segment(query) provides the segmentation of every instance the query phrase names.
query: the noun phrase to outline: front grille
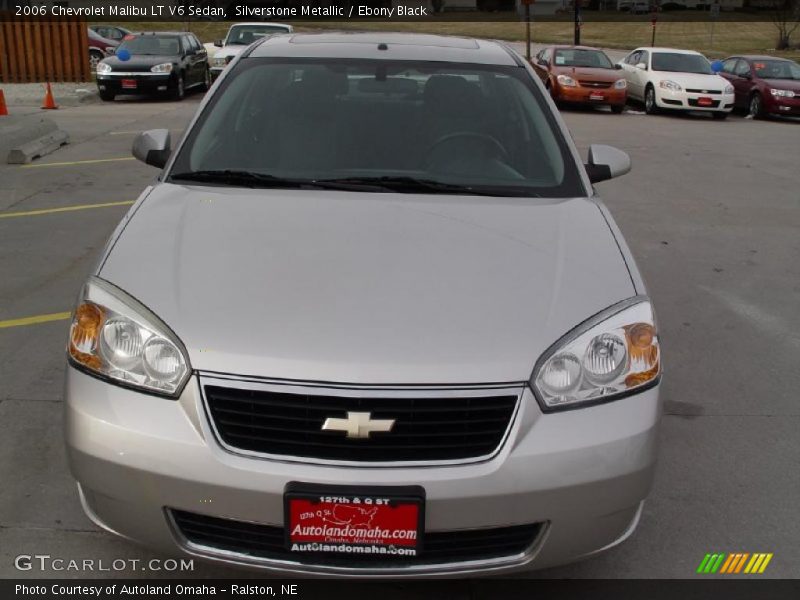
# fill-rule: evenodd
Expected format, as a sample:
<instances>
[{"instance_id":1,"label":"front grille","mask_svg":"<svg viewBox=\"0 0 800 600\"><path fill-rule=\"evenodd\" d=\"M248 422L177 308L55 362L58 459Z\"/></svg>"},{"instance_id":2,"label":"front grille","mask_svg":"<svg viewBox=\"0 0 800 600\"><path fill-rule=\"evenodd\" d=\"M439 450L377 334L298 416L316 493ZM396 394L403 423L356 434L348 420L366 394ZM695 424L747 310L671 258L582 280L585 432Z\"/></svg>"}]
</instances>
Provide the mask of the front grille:
<instances>
[{"instance_id":1,"label":"front grille","mask_svg":"<svg viewBox=\"0 0 800 600\"><path fill-rule=\"evenodd\" d=\"M485 457L492 454L502 442L512 419L518 399L516 395L437 397L434 392L429 396L354 397L223 387L206 384L204 390L211 419L222 442L230 448L262 454L340 461L370 462L409 461L447 461ZM391 432L373 432L368 439L346 437L343 431L322 431L322 424L329 418L347 419L347 412L369 412L372 420L395 419Z\"/></svg>"},{"instance_id":2,"label":"front grille","mask_svg":"<svg viewBox=\"0 0 800 600\"><path fill-rule=\"evenodd\" d=\"M720 101L714 100L710 103L701 105L697 99L688 99L688 105L690 106L704 108L715 108L720 105Z\"/></svg>"},{"instance_id":3,"label":"front grille","mask_svg":"<svg viewBox=\"0 0 800 600\"><path fill-rule=\"evenodd\" d=\"M691 89L687 88L686 92L693 93L712 95L718 95L722 93L721 90L711 90L695 89Z\"/></svg>"},{"instance_id":4,"label":"front grille","mask_svg":"<svg viewBox=\"0 0 800 600\"><path fill-rule=\"evenodd\" d=\"M517 556L527 551L533 545L541 531L542 523L496 528L424 533L421 551L415 557L399 556L388 558L375 554L359 554L356 560L352 555L345 557L323 554L291 552L285 547L285 531L283 527L279 527L214 517L177 510L170 510L173 520L179 532L189 543L219 551L231 552L257 559L289 560L307 564L354 567L360 566L369 567L417 565L450 563Z\"/></svg>"},{"instance_id":5,"label":"front grille","mask_svg":"<svg viewBox=\"0 0 800 600\"><path fill-rule=\"evenodd\" d=\"M579 81L580 86L585 87L591 88L602 89L610 88L612 84L611 82L589 81Z\"/></svg>"}]
</instances>

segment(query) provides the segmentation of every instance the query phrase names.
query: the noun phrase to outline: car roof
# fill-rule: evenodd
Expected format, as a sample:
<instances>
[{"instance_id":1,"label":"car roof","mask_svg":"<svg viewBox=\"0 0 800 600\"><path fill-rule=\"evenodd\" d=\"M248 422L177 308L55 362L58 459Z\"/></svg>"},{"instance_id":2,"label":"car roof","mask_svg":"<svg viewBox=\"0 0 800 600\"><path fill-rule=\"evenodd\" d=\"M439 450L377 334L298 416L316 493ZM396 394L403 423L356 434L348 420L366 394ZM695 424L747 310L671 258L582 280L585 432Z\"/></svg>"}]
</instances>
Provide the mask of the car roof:
<instances>
[{"instance_id":1,"label":"car roof","mask_svg":"<svg viewBox=\"0 0 800 600\"><path fill-rule=\"evenodd\" d=\"M748 60L768 60L781 61L792 62L791 59L780 57L765 55L734 55L729 58L742 58Z\"/></svg>"},{"instance_id":2,"label":"car roof","mask_svg":"<svg viewBox=\"0 0 800 600\"><path fill-rule=\"evenodd\" d=\"M551 46L555 49L578 49L582 50L603 51L599 48L582 45L555 44L555 45Z\"/></svg>"},{"instance_id":3,"label":"car roof","mask_svg":"<svg viewBox=\"0 0 800 600\"><path fill-rule=\"evenodd\" d=\"M697 51L691 50L681 49L666 47L640 47L636 49L637 51L642 50L650 52L665 52L681 54L696 55L703 55Z\"/></svg>"},{"instance_id":4,"label":"car roof","mask_svg":"<svg viewBox=\"0 0 800 600\"><path fill-rule=\"evenodd\" d=\"M322 58L361 58L372 59L434 61L515 66L521 65L516 56L505 46L493 41L462 37L405 33L305 33L270 37L256 46L249 55L253 57Z\"/></svg>"},{"instance_id":5,"label":"car roof","mask_svg":"<svg viewBox=\"0 0 800 600\"><path fill-rule=\"evenodd\" d=\"M144 37L146 36L161 37L166 37L186 35L195 35L194 33L185 31L159 31L155 32L151 31L147 31L145 32L137 32L132 34L132 35Z\"/></svg>"},{"instance_id":6,"label":"car roof","mask_svg":"<svg viewBox=\"0 0 800 600\"><path fill-rule=\"evenodd\" d=\"M256 22L238 22L231 24L231 28L238 26L260 26L277 27L289 29L293 26L287 24L271 22L258 21Z\"/></svg>"}]
</instances>

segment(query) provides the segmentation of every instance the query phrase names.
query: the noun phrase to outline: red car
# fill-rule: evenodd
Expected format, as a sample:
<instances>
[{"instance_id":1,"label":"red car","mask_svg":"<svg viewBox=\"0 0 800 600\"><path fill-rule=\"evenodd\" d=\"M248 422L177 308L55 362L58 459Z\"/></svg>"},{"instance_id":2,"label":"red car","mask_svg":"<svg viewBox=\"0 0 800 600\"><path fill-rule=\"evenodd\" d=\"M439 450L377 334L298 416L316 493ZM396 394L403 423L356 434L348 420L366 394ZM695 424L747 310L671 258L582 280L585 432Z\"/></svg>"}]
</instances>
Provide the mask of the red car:
<instances>
[{"instance_id":1,"label":"red car","mask_svg":"<svg viewBox=\"0 0 800 600\"><path fill-rule=\"evenodd\" d=\"M595 48L580 46L551 46L541 50L532 61L532 65L557 103L571 103L589 105L608 105L614 113L622 113L626 102L626 80L617 66L614 65L603 51Z\"/></svg>"},{"instance_id":2,"label":"red car","mask_svg":"<svg viewBox=\"0 0 800 600\"><path fill-rule=\"evenodd\" d=\"M120 41L108 39L103 37L91 28L88 28L88 48L90 68L92 72L96 71L97 64L104 58L113 54Z\"/></svg>"},{"instance_id":3,"label":"red car","mask_svg":"<svg viewBox=\"0 0 800 600\"><path fill-rule=\"evenodd\" d=\"M769 115L800 116L800 65L793 61L778 57L745 55L729 57L723 61L720 75L730 81L735 91L735 106L746 109L753 118L760 118Z\"/></svg>"}]
</instances>

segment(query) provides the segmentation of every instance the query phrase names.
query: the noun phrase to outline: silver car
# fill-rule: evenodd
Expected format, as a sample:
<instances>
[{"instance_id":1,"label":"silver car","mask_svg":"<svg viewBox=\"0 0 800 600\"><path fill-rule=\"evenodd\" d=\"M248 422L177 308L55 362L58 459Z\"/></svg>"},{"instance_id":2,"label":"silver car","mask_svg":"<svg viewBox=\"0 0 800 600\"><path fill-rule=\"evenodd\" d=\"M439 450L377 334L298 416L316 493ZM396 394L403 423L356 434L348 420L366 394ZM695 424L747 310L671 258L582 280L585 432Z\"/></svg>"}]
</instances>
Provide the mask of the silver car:
<instances>
[{"instance_id":1,"label":"silver car","mask_svg":"<svg viewBox=\"0 0 800 600\"><path fill-rule=\"evenodd\" d=\"M119 225L79 299L70 332L66 386L66 435L70 462L86 514L100 527L165 552L181 552L215 561L283 572L360 576L424 576L492 574L556 565L607 550L633 533L651 484L656 456L661 360L653 308L627 245L591 183L623 174L631 168L627 155L607 146L591 146L585 166L541 82L522 58L500 43L470 39L382 33L295 35L268 38L239 54L209 92L181 142L172 150L167 130L144 131L133 144L136 158L163 169Z\"/></svg>"}]
</instances>

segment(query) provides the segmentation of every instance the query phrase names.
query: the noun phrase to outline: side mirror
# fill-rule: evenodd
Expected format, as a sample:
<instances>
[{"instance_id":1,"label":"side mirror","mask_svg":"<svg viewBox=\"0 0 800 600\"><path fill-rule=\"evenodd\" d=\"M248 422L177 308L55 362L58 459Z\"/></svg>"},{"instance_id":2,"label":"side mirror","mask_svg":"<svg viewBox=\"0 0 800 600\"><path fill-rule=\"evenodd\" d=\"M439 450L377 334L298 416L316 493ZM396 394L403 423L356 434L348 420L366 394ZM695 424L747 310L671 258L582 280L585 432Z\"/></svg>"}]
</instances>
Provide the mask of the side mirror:
<instances>
[{"instance_id":1,"label":"side mirror","mask_svg":"<svg viewBox=\"0 0 800 600\"><path fill-rule=\"evenodd\" d=\"M642 62L635 64L636 68L643 70L647 70L647 66L646 63Z\"/></svg>"},{"instance_id":2,"label":"side mirror","mask_svg":"<svg viewBox=\"0 0 800 600\"><path fill-rule=\"evenodd\" d=\"M752 79L752 75L749 71L745 73L740 76L745 79L750 80Z\"/></svg>"},{"instance_id":3,"label":"side mirror","mask_svg":"<svg viewBox=\"0 0 800 600\"><path fill-rule=\"evenodd\" d=\"M631 161L629 156L624 152L611 146L605 145L591 145L588 152L588 162L585 166L589 178L592 183L597 183L621 176L629 172L631 168Z\"/></svg>"},{"instance_id":4,"label":"side mirror","mask_svg":"<svg viewBox=\"0 0 800 600\"><path fill-rule=\"evenodd\" d=\"M166 164L171 152L170 143L170 132L166 129L153 129L138 134L133 143L132 150L133 157L146 164L160 168L163 168Z\"/></svg>"},{"instance_id":5,"label":"side mirror","mask_svg":"<svg viewBox=\"0 0 800 600\"><path fill-rule=\"evenodd\" d=\"M221 39L219 39L214 41L214 46L221 48L224 46L224 41Z\"/></svg>"},{"instance_id":6,"label":"side mirror","mask_svg":"<svg viewBox=\"0 0 800 600\"><path fill-rule=\"evenodd\" d=\"M617 70L622 70L623 68L622 64L621 63L617 63L614 65L614 69Z\"/></svg>"}]
</instances>

